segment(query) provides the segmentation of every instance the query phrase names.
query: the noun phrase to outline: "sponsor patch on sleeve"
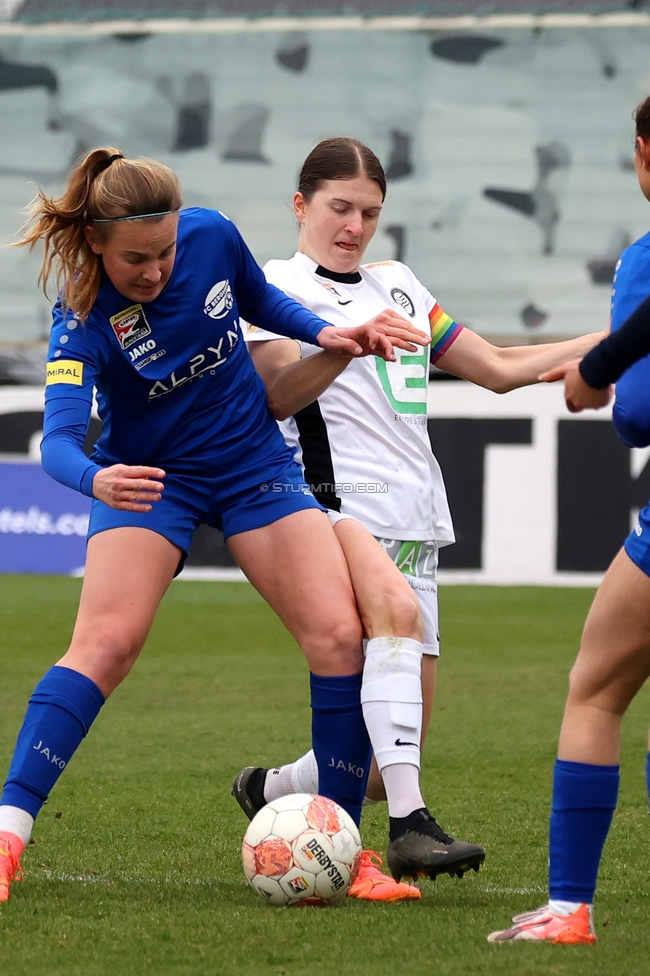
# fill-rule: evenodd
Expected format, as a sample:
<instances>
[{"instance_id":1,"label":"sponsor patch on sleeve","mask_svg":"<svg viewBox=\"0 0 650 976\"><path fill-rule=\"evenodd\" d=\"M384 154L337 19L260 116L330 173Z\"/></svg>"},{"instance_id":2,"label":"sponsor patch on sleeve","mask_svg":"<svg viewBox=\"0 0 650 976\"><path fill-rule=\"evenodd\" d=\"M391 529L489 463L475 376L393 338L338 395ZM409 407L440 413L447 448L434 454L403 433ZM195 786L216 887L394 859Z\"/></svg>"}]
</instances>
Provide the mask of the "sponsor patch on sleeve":
<instances>
[{"instance_id":1,"label":"sponsor patch on sleeve","mask_svg":"<svg viewBox=\"0 0 650 976\"><path fill-rule=\"evenodd\" d=\"M84 364L80 362L60 359L46 364L46 386L60 383L81 386L83 383L83 372Z\"/></svg>"}]
</instances>

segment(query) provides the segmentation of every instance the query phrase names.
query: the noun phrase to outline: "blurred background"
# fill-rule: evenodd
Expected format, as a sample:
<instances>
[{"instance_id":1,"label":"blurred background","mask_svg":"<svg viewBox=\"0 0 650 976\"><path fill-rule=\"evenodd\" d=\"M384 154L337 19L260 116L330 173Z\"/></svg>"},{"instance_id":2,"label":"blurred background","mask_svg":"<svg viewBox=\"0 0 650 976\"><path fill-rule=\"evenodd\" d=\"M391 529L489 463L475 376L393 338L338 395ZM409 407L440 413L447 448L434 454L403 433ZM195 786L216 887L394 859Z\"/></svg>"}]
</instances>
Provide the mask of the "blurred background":
<instances>
[{"instance_id":1,"label":"blurred background","mask_svg":"<svg viewBox=\"0 0 650 976\"><path fill-rule=\"evenodd\" d=\"M163 160L180 173L186 204L219 208L236 222L260 263L294 253L297 235L290 204L301 162L319 138L350 134L370 144L385 165L389 189L380 227L366 259L396 258L408 264L452 317L499 343L541 341L597 330L607 325L611 281L619 252L649 229L647 206L638 189L633 166L633 109L650 91L650 5L644 2L527 0L407 0L395 8L383 0L136 0L128 5L110 0L0 0L0 242L9 243L25 218L23 211L37 187L56 195L76 155L100 144ZM50 304L36 287L41 255L2 246L0 258L0 454L38 459L40 408ZM553 442L547 465L553 487L548 566L530 577L555 579L559 571L600 573L613 553L562 567L558 553L557 442ZM461 385L444 380L431 395L432 438L439 413L484 418L503 408L470 403L455 407ZM627 495L613 537L638 509L645 460L622 449ZM467 443L445 432L450 492L467 492ZM510 401L505 411L530 423L529 439L504 442L536 447L539 425L551 408ZM473 526L480 552L456 567L486 578L486 532ZM590 466L584 481L593 483L593 445L574 455ZM544 391L552 399L556 430L562 408L558 391ZM614 460L601 463L604 495ZM585 506L581 485L572 504L578 516ZM0 507L0 563L7 538ZM487 524L486 488L479 499L480 517ZM490 442L482 448L480 477L484 479Z\"/></svg>"}]
</instances>

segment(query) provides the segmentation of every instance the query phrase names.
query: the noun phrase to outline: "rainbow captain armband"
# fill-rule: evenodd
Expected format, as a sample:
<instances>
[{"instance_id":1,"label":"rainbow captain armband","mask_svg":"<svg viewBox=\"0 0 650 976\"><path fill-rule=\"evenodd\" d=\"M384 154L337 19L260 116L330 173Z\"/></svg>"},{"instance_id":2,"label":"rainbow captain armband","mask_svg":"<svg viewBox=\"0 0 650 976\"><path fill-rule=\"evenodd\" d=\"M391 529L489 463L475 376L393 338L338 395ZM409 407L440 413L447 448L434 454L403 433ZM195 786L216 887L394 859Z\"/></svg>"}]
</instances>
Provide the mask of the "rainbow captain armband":
<instances>
[{"instance_id":1,"label":"rainbow captain armband","mask_svg":"<svg viewBox=\"0 0 650 976\"><path fill-rule=\"evenodd\" d=\"M83 383L83 374L84 364L78 361L64 360L51 361L46 364L46 386L60 383L81 386Z\"/></svg>"},{"instance_id":2,"label":"rainbow captain armband","mask_svg":"<svg viewBox=\"0 0 650 976\"><path fill-rule=\"evenodd\" d=\"M459 325L446 313L440 307L437 302L429 315L429 319L431 326L431 337L430 360L434 364L447 351L461 332L463 327Z\"/></svg>"}]
</instances>

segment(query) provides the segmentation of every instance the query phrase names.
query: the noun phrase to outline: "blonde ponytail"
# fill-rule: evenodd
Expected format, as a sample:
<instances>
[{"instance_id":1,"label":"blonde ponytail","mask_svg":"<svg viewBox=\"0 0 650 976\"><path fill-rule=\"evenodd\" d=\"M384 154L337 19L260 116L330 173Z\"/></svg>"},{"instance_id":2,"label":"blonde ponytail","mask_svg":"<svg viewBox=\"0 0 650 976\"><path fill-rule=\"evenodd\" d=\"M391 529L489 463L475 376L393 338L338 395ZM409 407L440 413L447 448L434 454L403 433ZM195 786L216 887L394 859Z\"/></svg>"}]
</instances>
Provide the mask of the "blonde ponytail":
<instances>
[{"instance_id":1,"label":"blonde ponytail","mask_svg":"<svg viewBox=\"0 0 650 976\"><path fill-rule=\"evenodd\" d=\"M64 194L58 199L48 197L40 190L28 207L29 217L21 238L11 246L34 246L42 239L44 243L44 257L38 281L45 289L54 269L57 289L63 301L82 321L86 319L97 297L102 275L102 259L92 251L85 238L85 228L91 225L108 240L114 220L177 211L183 203L177 175L168 167L152 159L127 160L119 149L104 147L88 152L72 170Z\"/></svg>"}]
</instances>

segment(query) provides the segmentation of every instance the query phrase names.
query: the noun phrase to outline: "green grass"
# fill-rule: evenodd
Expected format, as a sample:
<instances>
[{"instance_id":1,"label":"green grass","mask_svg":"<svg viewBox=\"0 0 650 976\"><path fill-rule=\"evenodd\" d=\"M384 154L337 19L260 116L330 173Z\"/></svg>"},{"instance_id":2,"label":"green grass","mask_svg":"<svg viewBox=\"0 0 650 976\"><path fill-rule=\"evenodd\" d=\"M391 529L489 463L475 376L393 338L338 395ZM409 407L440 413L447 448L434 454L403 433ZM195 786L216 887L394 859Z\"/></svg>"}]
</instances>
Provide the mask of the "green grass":
<instances>
[{"instance_id":1,"label":"green grass","mask_svg":"<svg viewBox=\"0 0 650 976\"><path fill-rule=\"evenodd\" d=\"M338 910L270 910L244 883L238 848L247 822L228 793L234 772L247 763L272 764L292 759L308 746L308 675L300 653L263 602L247 584L174 583L145 650L131 676L114 695L36 822L35 841L23 858L26 877L0 912L0 972L20 976L332 976L399 976L407 972L439 976L474 974L636 974L645 970L650 953L647 804L643 775L649 702L644 690L626 718L621 802L605 853L597 902L598 944L595 948L530 945L488 946L485 935L506 925L512 913L539 906L545 898L547 817L552 765L568 673L591 596L590 590L451 587L442 593L443 649L438 698L423 767L424 792L441 823L456 836L484 843L489 854L481 874L424 883L421 902L382 907L351 901ZM0 769L5 770L28 695L41 674L64 651L74 620L80 582L61 578L0 576ZM364 817L364 842L381 850L385 844L386 808L374 807Z\"/></svg>"}]
</instances>

